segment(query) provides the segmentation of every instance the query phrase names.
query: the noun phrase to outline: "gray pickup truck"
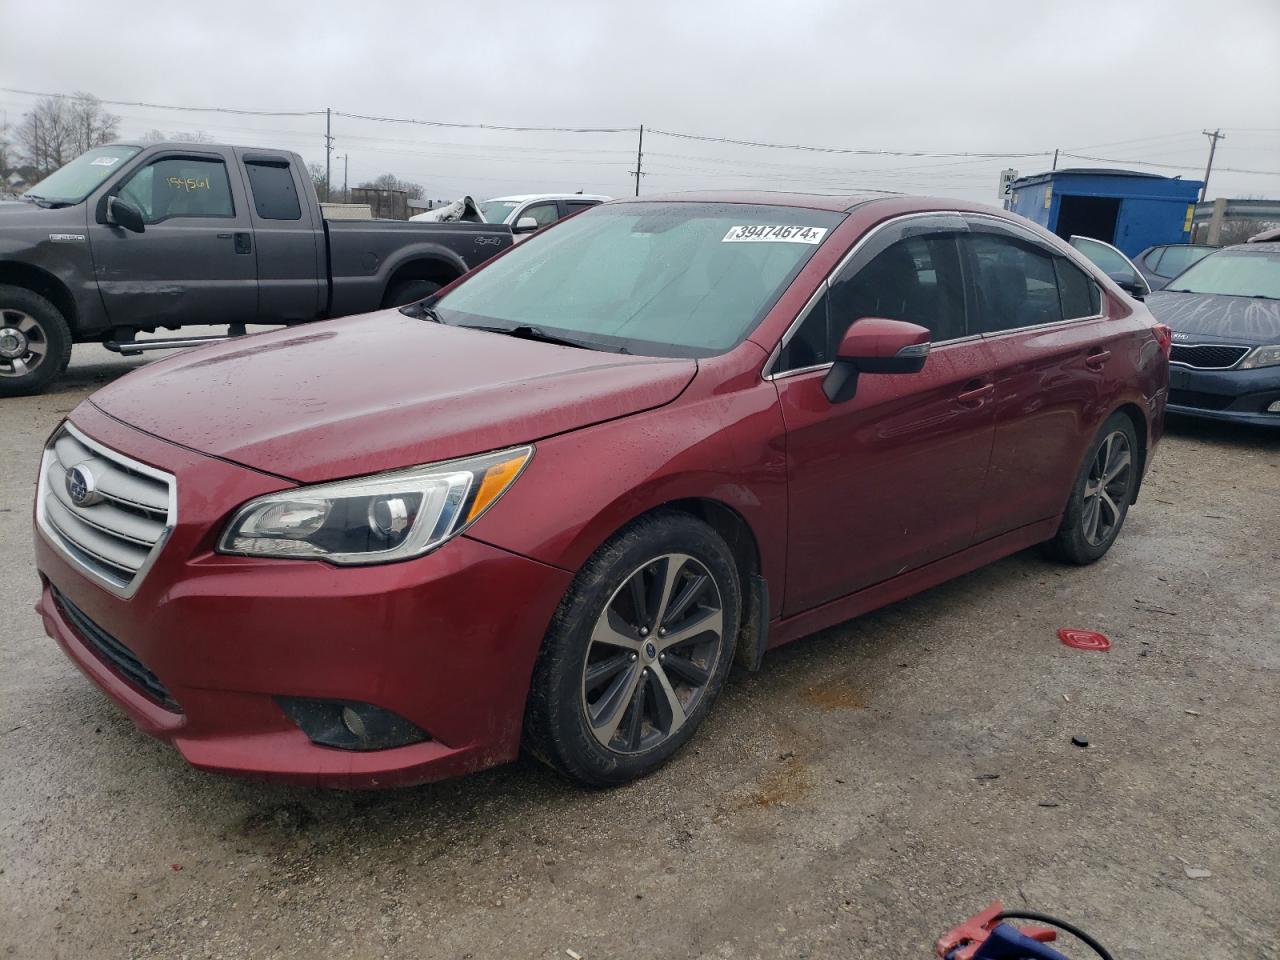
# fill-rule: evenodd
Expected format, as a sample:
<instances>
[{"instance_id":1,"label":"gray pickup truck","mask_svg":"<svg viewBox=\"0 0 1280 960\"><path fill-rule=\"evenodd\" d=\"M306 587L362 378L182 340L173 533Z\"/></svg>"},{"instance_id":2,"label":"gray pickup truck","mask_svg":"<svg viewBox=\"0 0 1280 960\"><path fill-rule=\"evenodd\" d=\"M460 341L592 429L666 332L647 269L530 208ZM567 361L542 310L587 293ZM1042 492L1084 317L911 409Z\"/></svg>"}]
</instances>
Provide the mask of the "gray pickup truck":
<instances>
[{"instance_id":1,"label":"gray pickup truck","mask_svg":"<svg viewBox=\"0 0 1280 960\"><path fill-rule=\"evenodd\" d=\"M73 342L100 342L121 353L189 345L244 333L244 324L291 324L405 304L426 296L513 244L510 227L480 223L421 223L379 220L326 222L301 157L286 151L203 144L164 143L147 146L115 144L92 149L31 188L20 200L0 203L0 397L39 392L67 367ZM137 340L135 334L195 325L224 325L228 332L211 336Z\"/></svg>"}]
</instances>

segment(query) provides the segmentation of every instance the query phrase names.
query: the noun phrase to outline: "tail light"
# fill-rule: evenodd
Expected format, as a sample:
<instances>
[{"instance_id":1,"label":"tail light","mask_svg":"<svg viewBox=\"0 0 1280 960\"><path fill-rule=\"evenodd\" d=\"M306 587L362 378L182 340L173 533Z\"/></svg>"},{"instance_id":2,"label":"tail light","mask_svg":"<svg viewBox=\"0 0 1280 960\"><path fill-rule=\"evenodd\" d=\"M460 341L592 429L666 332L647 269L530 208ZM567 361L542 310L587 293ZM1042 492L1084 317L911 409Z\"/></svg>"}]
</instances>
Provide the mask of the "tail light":
<instances>
[{"instance_id":1,"label":"tail light","mask_svg":"<svg viewBox=\"0 0 1280 960\"><path fill-rule=\"evenodd\" d=\"M1173 333L1171 329L1168 325L1161 323L1157 323L1153 327L1155 333L1162 352L1167 360L1171 356L1171 352L1173 337Z\"/></svg>"}]
</instances>

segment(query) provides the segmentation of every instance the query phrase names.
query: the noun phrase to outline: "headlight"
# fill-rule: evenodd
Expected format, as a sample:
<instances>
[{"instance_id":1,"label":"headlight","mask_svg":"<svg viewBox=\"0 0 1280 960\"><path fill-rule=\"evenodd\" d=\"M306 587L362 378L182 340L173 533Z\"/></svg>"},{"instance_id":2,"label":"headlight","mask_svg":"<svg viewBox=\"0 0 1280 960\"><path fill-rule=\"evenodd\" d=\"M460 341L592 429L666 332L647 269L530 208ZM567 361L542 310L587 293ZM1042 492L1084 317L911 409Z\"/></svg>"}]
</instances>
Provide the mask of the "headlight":
<instances>
[{"instance_id":1,"label":"headlight","mask_svg":"<svg viewBox=\"0 0 1280 960\"><path fill-rule=\"evenodd\" d=\"M343 565L386 563L420 556L452 538L481 516L514 481L532 456L533 448L528 446L481 456L320 485L306 486L257 498L238 511L219 540L220 553L283 558L320 559Z\"/></svg>"},{"instance_id":2,"label":"headlight","mask_svg":"<svg viewBox=\"0 0 1280 960\"><path fill-rule=\"evenodd\" d=\"M1280 363L1280 344L1256 347L1251 353L1246 356L1237 369L1249 369L1272 366Z\"/></svg>"}]
</instances>

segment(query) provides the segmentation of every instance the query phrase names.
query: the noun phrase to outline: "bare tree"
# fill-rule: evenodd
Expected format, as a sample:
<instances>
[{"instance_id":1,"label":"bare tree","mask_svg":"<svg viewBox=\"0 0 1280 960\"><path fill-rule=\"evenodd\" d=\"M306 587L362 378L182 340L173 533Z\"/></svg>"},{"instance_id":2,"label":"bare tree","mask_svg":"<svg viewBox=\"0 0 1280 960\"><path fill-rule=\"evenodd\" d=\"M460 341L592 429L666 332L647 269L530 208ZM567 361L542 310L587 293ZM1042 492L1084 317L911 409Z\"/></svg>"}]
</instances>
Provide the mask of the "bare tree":
<instances>
[{"instance_id":1,"label":"bare tree","mask_svg":"<svg viewBox=\"0 0 1280 960\"><path fill-rule=\"evenodd\" d=\"M91 94L78 91L68 103L72 155L77 155L95 147L115 140L118 135L119 117L105 111L100 100Z\"/></svg>"},{"instance_id":2,"label":"bare tree","mask_svg":"<svg viewBox=\"0 0 1280 960\"><path fill-rule=\"evenodd\" d=\"M24 158L37 172L40 177L46 176L86 150L113 140L117 134L119 118L104 111L96 97L86 93L78 93L71 97L43 97L22 118L15 132L15 139Z\"/></svg>"},{"instance_id":3,"label":"bare tree","mask_svg":"<svg viewBox=\"0 0 1280 960\"><path fill-rule=\"evenodd\" d=\"M419 184L408 181L402 181L393 174L385 173L371 181L367 181L358 185L363 188L404 191L409 198L418 199L424 197L424 188Z\"/></svg>"},{"instance_id":4,"label":"bare tree","mask_svg":"<svg viewBox=\"0 0 1280 960\"><path fill-rule=\"evenodd\" d=\"M162 142L173 142L206 144L215 142L215 137L203 131L186 131L178 130L166 132L153 128L140 136L138 140L145 145Z\"/></svg>"},{"instance_id":5,"label":"bare tree","mask_svg":"<svg viewBox=\"0 0 1280 960\"><path fill-rule=\"evenodd\" d=\"M326 199L326 174L324 165L314 161L307 164L308 172L311 178L318 197L322 199Z\"/></svg>"}]
</instances>

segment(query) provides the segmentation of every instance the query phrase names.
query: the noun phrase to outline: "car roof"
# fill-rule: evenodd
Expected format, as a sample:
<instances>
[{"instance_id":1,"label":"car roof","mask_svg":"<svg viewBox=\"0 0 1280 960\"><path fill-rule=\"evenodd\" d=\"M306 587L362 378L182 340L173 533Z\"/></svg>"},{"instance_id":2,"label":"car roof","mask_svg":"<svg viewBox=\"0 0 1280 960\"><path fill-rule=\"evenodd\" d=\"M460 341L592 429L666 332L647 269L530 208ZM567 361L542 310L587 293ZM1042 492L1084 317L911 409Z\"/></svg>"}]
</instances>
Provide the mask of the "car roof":
<instances>
[{"instance_id":1,"label":"car roof","mask_svg":"<svg viewBox=\"0 0 1280 960\"><path fill-rule=\"evenodd\" d=\"M1224 250L1240 250L1248 252L1264 252L1269 254L1280 253L1280 239L1273 241L1253 241L1237 244L1222 248Z\"/></svg>"},{"instance_id":2,"label":"car roof","mask_svg":"<svg viewBox=\"0 0 1280 960\"><path fill-rule=\"evenodd\" d=\"M524 202L532 200L574 200L589 200L605 202L613 198L607 196L576 193L544 193L538 194L513 195L489 198L481 202L485 203L496 202Z\"/></svg>"},{"instance_id":3,"label":"car roof","mask_svg":"<svg viewBox=\"0 0 1280 960\"><path fill-rule=\"evenodd\" d=\"M948 198L908 196L884 193L819 194L779 191L695 191L625 198L611 201L615 204L653 201L672 202L727 203L805 208L835 212L847 212L865 204L874 203L894 208L893 215L912 212L953 211L994 214L1013 220L1022 220L1016 215L995 206Z\"/></svg>"}]
</instances>

